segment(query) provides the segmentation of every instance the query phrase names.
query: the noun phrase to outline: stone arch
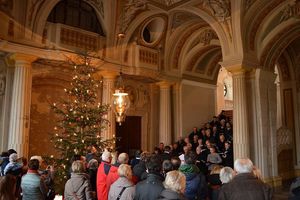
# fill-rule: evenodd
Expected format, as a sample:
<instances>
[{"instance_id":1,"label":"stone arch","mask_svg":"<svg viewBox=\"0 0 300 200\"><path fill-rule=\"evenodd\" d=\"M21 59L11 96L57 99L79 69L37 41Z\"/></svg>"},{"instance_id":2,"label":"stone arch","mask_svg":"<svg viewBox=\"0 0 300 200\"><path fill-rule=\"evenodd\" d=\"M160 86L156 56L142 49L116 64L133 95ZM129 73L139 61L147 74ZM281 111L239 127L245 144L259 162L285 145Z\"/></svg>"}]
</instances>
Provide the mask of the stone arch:
<instances>
[{"instance_id":1,"label":"stone arch","mask_svg":"<svg viewBox=\"0 0 300 200\"><path fill-rule=\"evenodd\" d=\"M170 41L174 41L170 44L170 48L166 49L167 53L168 56L169 54L169 60L166 62L169 67L173 66L174 69L178 69L181 73L184 69L185 68L181 67L183 65L184 55L186 55L191 49L189 43L193 41L194 37L196 37L202 30L203 32L203 28L207 27L207 24L187 24L187 25L182 28L183 29L175 31L173 34L169 39ZM178 37L183 36L180 38Z\"/></svg>"},{"instance_id":2,"label":"stone arch","mask_svg":"<svg viewBox=\"0 0 300 200\"><path fill-rule=\"evenodd\" d=\"M287 3L285 2L280 0L276 0L274 1L255 1L247 11L243 21L244 26L245 30L243 34L242 35L242 41L245 47L246 51L254 51L259 48L257 47L258 43L259 42L257 38L260 33L261 32L265 33L265 27L273 20L274 16L280 12L281 7L285 4Z\"/></svg>"},{"instance_id":3,"label":"stone arch","mask_svg":"<svg viewBox=\"0 0 300 200\"><path fill-rule=\"evenodd\" d=\"M232 44L230 35L221 25L215 18L204 11L198 8L194 7L186 6L188 7L177 9L175 10L178 11L183 11L194 14L198 16L202 19L207 22L216 33L220 41L222 52L223 57L227 56L225 55L230 55L232 49L231 46Z\"/></svg>"},{"instance_id":4,"label":"stone arch","mask_svg":"<svg viewBox=\"0 0 300 200\"><path fill-rule=\"evenodd\" d=\"M276 61L276 60L282 53L295 39L299 37L300 29L300 20L295 21L291 19L280 26L275 29L267 36L263 42L261 50L259 53L258 57L262 67L268 70L273 70L274 65Z\"/></svg>"},{"instance_id":5,"label":"stone arch","mask_svg":"<svg viewBox=\"0 0 300 200\"><path fill-rule=\"evenodd\" d=\"M43 35L43 31L47 21L47 19L52 10L58 2L62 1L60 0L52 0L50 1L45 1L41 7L36 15L36 16L35 20L33 24L33 32L34 32L39 35ZM105 26L104 20L101 15L100 13L101 11L93 4L88 1L84 1L87 3L93 8L102 27L104 33L106 36L107 30Z\"/></svg>"}]
</instances>

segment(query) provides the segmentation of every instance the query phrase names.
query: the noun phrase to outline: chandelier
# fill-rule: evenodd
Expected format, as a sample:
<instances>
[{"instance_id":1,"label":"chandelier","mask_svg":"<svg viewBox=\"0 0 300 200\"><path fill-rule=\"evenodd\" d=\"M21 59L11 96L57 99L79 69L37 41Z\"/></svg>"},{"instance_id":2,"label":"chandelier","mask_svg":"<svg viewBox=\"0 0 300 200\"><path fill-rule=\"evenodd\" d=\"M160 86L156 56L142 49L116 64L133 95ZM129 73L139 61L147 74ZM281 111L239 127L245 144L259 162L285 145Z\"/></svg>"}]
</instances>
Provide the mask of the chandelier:
<instances>
[{"instance_id":1,"label":"chandelier","mask_svg":"<svg viewBox=\"0 0 300 200\"><path fill-rule=\"evenodd\" d=\"M113 95L113 109L116 116L116 122L120 123L118 124L121 125L123 121L124 122L126 117L126 113L129 108L130 104L128 93L125 92L122 76L122 74L120 71L120 75L117 80L115 92Z\"/></svg>"}]
</instances>

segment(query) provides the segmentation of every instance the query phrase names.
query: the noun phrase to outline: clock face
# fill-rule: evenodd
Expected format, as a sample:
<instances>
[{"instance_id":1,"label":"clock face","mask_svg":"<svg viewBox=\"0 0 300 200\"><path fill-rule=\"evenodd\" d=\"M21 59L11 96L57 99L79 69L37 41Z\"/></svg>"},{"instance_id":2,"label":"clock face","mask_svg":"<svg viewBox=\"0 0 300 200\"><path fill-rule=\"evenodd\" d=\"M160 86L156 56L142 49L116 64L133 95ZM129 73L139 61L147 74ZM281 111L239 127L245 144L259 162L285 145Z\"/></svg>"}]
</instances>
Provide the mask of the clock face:
<instances>
[{"instance_id":1,"label":"clock face","mask_svg":"<svg viewBox=\"0 0 300 200\"><path fill-rule=\"evenodd\" d=\"M225 83L224 85L224 97L226 97L227 93L227 87Z\"/></svg>"}]
</instances>

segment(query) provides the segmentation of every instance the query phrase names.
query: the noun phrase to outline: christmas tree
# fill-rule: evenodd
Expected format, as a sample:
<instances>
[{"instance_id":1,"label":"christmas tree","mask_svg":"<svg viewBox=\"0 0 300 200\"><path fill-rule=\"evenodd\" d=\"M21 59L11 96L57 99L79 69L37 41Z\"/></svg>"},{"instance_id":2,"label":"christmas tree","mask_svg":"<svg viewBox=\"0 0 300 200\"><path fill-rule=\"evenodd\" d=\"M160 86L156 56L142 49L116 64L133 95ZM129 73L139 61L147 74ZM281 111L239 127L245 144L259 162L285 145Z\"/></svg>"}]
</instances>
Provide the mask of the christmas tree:
<instances>
[{"instance_id":1,"label":"christmas tree","mask_svg":"<svg viewBox=\"0 0 300 200\"><path fill-rule=\"evenodd\" d=\"M99 102L97 102L97 91L101 85L101 81L96 80L93 76L97 70L91 64L91 58L86 56L78 56L75 61L69 60L74 67L73 76L70 89L64 88L67 98L61 99L60 102L56 102L51 105L52 110L55 112L58 118L57 124L54 128L54 133L52 137L52 141L56 150L60 153L57 159L52 157L47 160L55 165L55 180L57 185L63 187L68 175L71 164L71 160L74 155L81 155L85 156L87 153L87 149L92 145L97 145L100 151L104 151L104 149L113 147L113 143L115 142L114 138L107 140L103 140L101 136L101 132L109 123L105 116L110 108L110 105L103 105Z\"/></svg>"}]
</instances>

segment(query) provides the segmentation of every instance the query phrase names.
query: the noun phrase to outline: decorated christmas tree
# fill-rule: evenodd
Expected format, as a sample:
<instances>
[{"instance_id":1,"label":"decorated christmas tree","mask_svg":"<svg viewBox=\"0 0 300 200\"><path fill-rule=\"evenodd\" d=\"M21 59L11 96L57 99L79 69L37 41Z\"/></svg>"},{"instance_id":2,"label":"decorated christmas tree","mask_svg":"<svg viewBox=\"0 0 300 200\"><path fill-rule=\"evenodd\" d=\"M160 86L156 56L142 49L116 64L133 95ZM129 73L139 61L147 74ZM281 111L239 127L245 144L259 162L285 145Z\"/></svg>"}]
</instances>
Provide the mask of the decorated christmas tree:
<instances>
[{"instance_id":1,"label":"decorated christmas tree","mask_svg":"<svg viewBox=\"0 0 300 200\"><path fill-rule=\"evenodd\" d=\"M54 133L52 137L52 141L56 150L58 151L58 158L51 157L49 161L55 165L55 181L57 185L64 186L71 164L71 160L74 155L81 155L85 156L88 153L87 150L91 145L97 145L100 151L104 151L104 149L113 147L114 139L104 140L101 136L101 132L105 127L109 125L109 121L104 117L107 113L109 109L110 105L102 105L98 100L97 93L102 82L95 79L94 76L96 69L91 64L91 58L84 56L78 56L75 61L69 59L69 62L74 66L73 76L70 88L65 88L66 97L52 104L51 107L57 116L57 124L54 128Z\"/></svg>"}]
</instances>

